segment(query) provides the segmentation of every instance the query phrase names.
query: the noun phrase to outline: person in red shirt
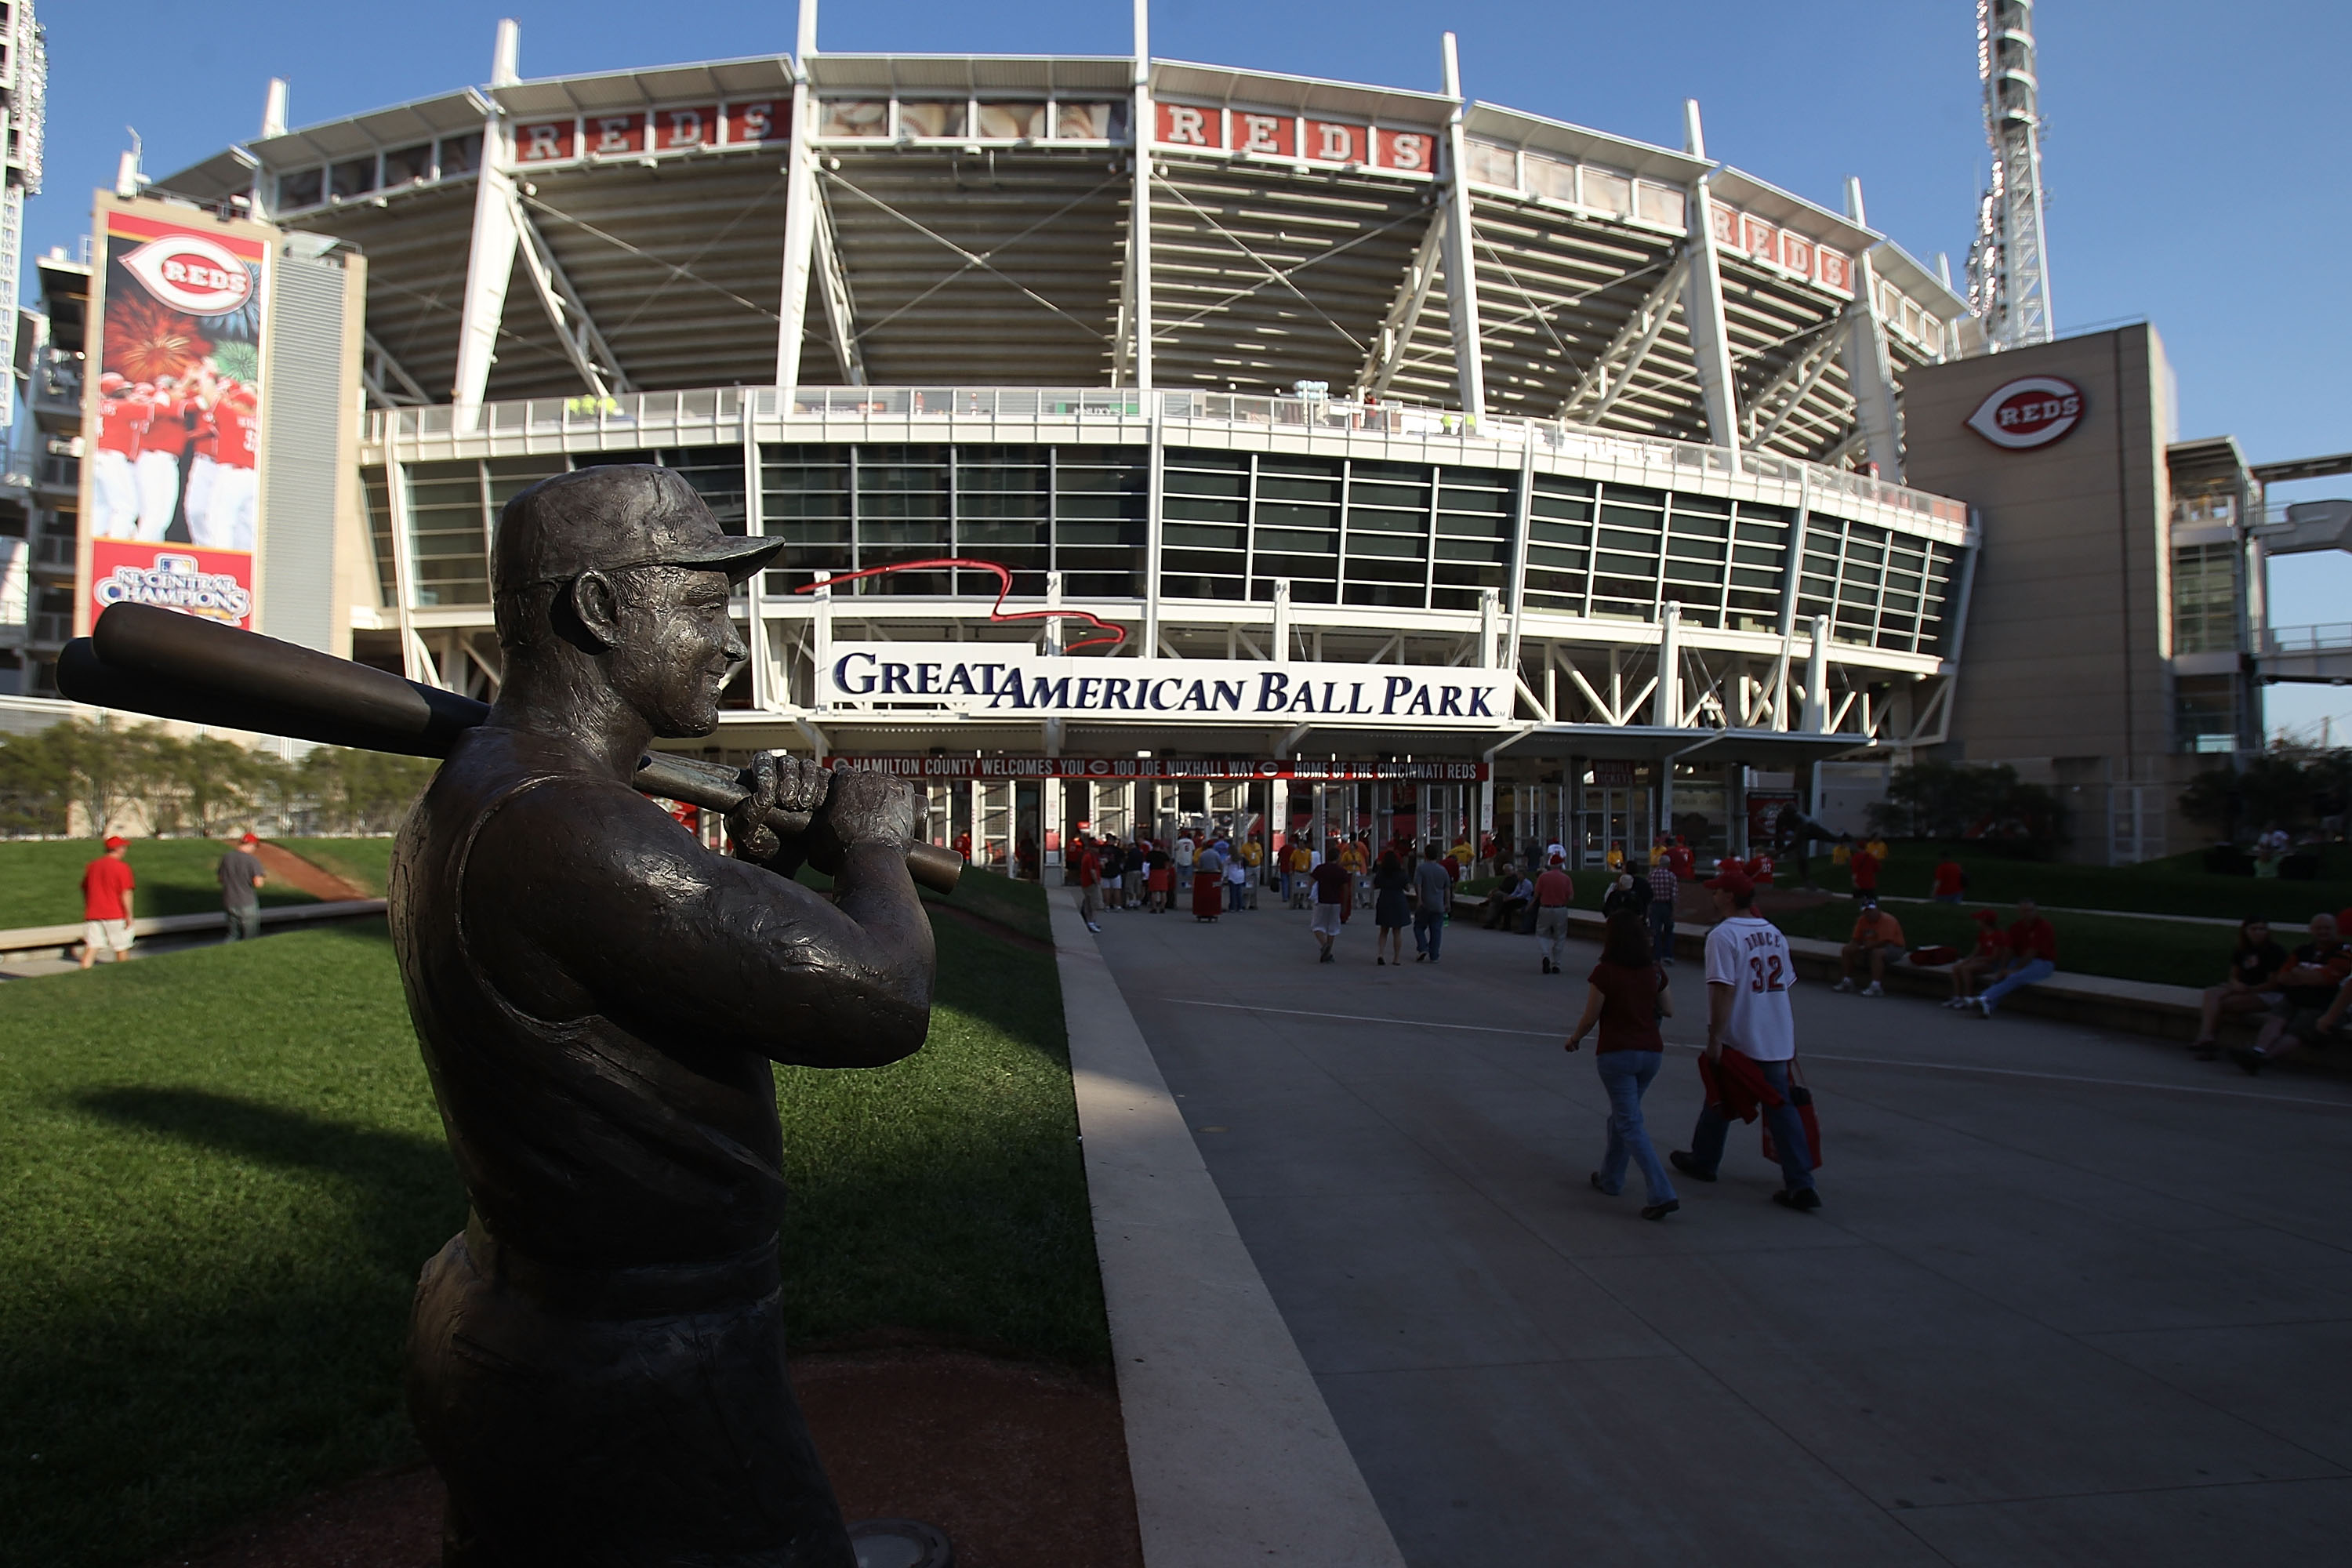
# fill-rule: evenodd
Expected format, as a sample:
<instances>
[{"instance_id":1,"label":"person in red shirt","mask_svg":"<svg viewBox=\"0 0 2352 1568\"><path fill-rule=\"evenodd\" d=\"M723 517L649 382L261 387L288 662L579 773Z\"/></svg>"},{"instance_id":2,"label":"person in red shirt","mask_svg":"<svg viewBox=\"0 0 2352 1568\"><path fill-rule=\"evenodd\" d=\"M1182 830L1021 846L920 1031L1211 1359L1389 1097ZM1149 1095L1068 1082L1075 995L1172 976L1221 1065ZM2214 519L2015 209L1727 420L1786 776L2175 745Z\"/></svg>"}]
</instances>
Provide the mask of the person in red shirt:
<instances>
[{"instance_id":1,"label":"person in red shirt","mask_svg":"<svg viewBox=\"0 0 2352 1568\"><path fill-rule=\"evenodd\" d=\"M137 880L127 862L127 839L110 836L104 840L104 854L87 864L81 882L85 906L84 939L79 965L86 971L93 965L97 949L102 945L109 950L112 963L126 959L133 943L133 893Z\"/></svg>"},{"instance_id":2,"label":"person in red shirt","mask_svg":"<svg viewBox=\"0 0 2352 1568\"><path fill-rule=\"evenodd\" d=\"M257 493L256 461L258 412L251 388L229 380L204 414L202 432L205 444L192 462L188 499L189 527L194 542L202 547L252 552L255 547L255 521Z\"/></svg>"},{"instance_id":3,"label":"person in red shirt","mask_svg":"<svg viewBox=\"0 0 2352 1568\"><path fill-rule=\"evenodd\" d=\"M1097 909L1097 889L1101 878L1101 859L1091 842L1083 836L1077 837L1078 853L1075 868L1076 879L1080 890L1080 911L1089 931L1098 931L1100 928L1096 919Z\"/></svg>"},{"instance_id":4,"label":"person in red shirt","mask_svg":"<svg viewBox=\"0 0 2352 1568\"><path fill-rule=\"evenodd\" d=\"M2020 899L2017 905L2019 918L2010 927L2007 935L2009 953L1997 978L1974 1000L1980 1017L1990 1018L2000 1002L2013 992L2048 978L2055 972L2057 947L2053 927L2039 914L2034 900Z\"/></svg>"},{"instance_id":5,"label":"person in red shirt","mask_svg":"<svg viewBox=\"0 0 2352 1568\"><path fill-rule=\"evenodd\" d=\"M1865 846L1856 845L1851 853L1849 864L1853 897L1858 900L1866 897L1874 899L1876 895L1878 874L1880 868L1878 858Z\"/></svg>"},{"instance_id":6,"label":"person in red shirt","mask_svg":"<svg viewBox=\"0 0 2352 1568\"><path fill-rule=\"evenodd\" d=\"M1686 842L1677 836L1670 839L1668 859L1677 881L1689 881L1694 879L1696 865L1694 856Z\"/></svg>"},{"instance_id":7,"label":"person in red shirt","mask_svg":"<svg viewBox=\"0 0 2352 1568\"><path fill-rule=\"evenodd\" d=\"M152 405L135 395L129 381L118 373L107 373L99 378L98 433L92 464L92 537L127 540L137 536L140 513L140 493L135 467L152 413Z\"/></svg>"},{"instance_id":8,"label":"person in red shirt","mask_svg":"<svg viewBox=\"0 0 2352 1568\"><path fill-rule=\"evenodd\" d=\"M194 421L200 411L173 375L156 376L149 401L152 414L136 465L140 493L139 539L153 542L166 542L181 507L186 477L184 464Z\"/></svg>"},{"instance_id":9,"label":"person in red shirt","mask_svg":"<svg viewBox=\"0 0 2352 1568\"><path fill-rule=\"evenodd\" d=\"M1993 975L2005 963L2009 953L2008 940L2000 927L1997 912L1983 909L1971 917L1979 925L1973 952L1956 962L1949 970L1955 994L1940 1005L1957 1011L1973 1006L1975 987Z\"/></svg>"},{"instance_id":10,"label":"person in red shirt","mask_svg":"<svg viewBox=\"0 0 2352 1568\"><path fill-rule=\"evenodd\" d=\"M1563 854L1550 854L1545 869L1534 879L1533 897L1536 907L1535 932L1542 944L1542 973L1563 973L1570 912L1575 895L1574 884L1565 867Z\"/></svg>"},{"instance_id":11,"label":"person in red shirt","mask_svg":"<svg viewBox=\"0 0 2352 1568\"><path fill-rule=\"evenodd\" d=\"M1935 902L1959 903L1967 886L1966 873L1950 854L1947 853L1934 869L1931 896Z\"/></svg>"}]
</instances>

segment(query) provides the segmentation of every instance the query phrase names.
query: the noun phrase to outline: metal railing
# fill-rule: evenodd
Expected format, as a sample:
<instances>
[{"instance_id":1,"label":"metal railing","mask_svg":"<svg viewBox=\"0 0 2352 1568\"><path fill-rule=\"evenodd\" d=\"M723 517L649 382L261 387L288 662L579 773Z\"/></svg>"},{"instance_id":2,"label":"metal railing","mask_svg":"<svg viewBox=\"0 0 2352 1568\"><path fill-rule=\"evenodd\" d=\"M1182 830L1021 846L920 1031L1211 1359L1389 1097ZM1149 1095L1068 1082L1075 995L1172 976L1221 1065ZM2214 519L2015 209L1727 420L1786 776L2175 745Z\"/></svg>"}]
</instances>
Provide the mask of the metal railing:
<instances>
[{"instance_id":1,"label":"metal railing","mask_svg":"<svg viewBox=\"0 0 2352 1568\"><path fill-rule=\"evenodd\" d=\"M2352 623L2323 623L2300 626L2269 627L2260 637L2260 652L2264 655L2352 652Z\"/></svg>"},{"instance_id":2,"label":"metal railing","mask_svg":"<svg viewBox=\"0 0 2352 1568\"><path fill-rule=\"evenodd\" d=\"M1807 483L1815 498L1843 499L1957 528L1968 525L1966 503L1806 460L1697 443L1616 433L1558 421L1470 417L1456 411L1412 404L1362 403L1304 395L1093 388L925 386L800 388L786 413L780 388L723 388L487 403L474 409L437 405L370 411L364 438L369 444L517 437L593 437L598 445L732 440L747 408L755 421L897 422L908 420L1066 421L1148 426L1155 410L1163 422L1301 432L1435 438L1497 450L1525 447L1612 469L1633 481L1666 485L1675 474Z\"/></svg>"}]
</instances>

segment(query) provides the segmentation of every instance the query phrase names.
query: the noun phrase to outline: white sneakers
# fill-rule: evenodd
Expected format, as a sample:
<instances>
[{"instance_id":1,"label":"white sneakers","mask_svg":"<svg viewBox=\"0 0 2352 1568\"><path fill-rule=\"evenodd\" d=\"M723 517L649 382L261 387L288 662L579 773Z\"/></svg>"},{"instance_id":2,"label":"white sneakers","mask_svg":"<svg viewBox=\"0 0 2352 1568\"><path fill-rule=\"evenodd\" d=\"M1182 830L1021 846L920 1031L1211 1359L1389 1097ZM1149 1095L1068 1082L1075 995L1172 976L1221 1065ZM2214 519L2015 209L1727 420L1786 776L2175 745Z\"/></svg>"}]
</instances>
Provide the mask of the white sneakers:
<instances>
[{"instance_id":1,"label":"white sneakers","mask_svg":"<svg viewBox=\"0 0 2352 1568\"><path fill-rule=\"evenodd\" d=\"M1835 993L1843 994L1851 994L1856 989L1851 977L1842 977L1832 988Z\"/></svg>"},{"instance_id":2,"label":"white sneakers","mask_svg":"<svg viewBox=\"0 0 2352 1568\"><path fill-rule=\"evenodd\" d=\"M1883 984L1877 982L1872 982L1861 994L1867 997L1880 997L1885 995Z\"/></svg>"}]
</instances>

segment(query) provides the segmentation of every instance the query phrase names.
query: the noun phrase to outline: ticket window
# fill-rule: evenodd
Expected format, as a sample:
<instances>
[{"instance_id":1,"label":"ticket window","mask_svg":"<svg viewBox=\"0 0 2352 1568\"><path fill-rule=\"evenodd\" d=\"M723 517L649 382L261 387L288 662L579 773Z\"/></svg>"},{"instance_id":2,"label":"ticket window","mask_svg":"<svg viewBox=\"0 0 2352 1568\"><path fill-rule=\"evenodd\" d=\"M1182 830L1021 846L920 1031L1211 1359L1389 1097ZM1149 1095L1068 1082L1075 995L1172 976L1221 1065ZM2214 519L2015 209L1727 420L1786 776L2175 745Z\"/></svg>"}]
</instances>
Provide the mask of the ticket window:
<instances>
[{"instance_id":1,"label":"ticket window","mask_svg":"<svg viewBox=\"0 0 2352 1568\"><path fill-rule=\"evenodd\" d=\"M1210 836L1213 839L1221 837L1237 844L1246 836L1249 784L1246 781L1219 781L1207 785L1205 807Z\"/></svg>"},{"instance_id":2,"label":"ticket window","mask_svg":"<svg viewBox=\"0 0 2352 1568\"><path fill-rule=\"evenodd\" d=\"M1042 783L1035 781L1022 781L1012 785L1013 799L1013 856L1011 874L1024 879L1040 880L1046 839Z\"/></svg>"},{"instance_id":3,"label":"ticket window","mask_svg":"<svg viewBox=\"0 0 2352 1568\"><path fill-rule=\"evenodd\" d=\"M1125 842L1133 838L1133 785L1124 781L1078 785L1092 791L1092 833Z\"/></svg>"}]
</instances>

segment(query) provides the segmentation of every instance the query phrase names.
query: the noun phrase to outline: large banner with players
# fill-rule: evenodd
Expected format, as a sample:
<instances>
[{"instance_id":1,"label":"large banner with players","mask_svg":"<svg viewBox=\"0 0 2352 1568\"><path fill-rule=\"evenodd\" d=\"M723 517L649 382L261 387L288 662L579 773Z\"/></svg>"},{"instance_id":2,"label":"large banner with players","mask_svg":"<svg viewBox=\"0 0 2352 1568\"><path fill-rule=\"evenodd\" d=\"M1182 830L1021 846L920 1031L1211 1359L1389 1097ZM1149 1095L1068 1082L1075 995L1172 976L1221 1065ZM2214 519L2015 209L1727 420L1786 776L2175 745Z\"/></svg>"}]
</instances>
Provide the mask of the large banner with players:
<instances>
[{"instance_id":1,"label":"large banner with players","mask_svg":"<svg viewBox=\"0 0 2352 1568\"><path fill-rule=\"evenodd\" d=\"M110 604L154 604L250 627L255 605L259 493L257 465L263 387L261 328L267 243L248 226L222 224L148 205L126 206L102 200L96 217L104 257L96 307L98 351L86 394L85 556L76 620L81 631Z\"/></svg>"}]
</instances>

